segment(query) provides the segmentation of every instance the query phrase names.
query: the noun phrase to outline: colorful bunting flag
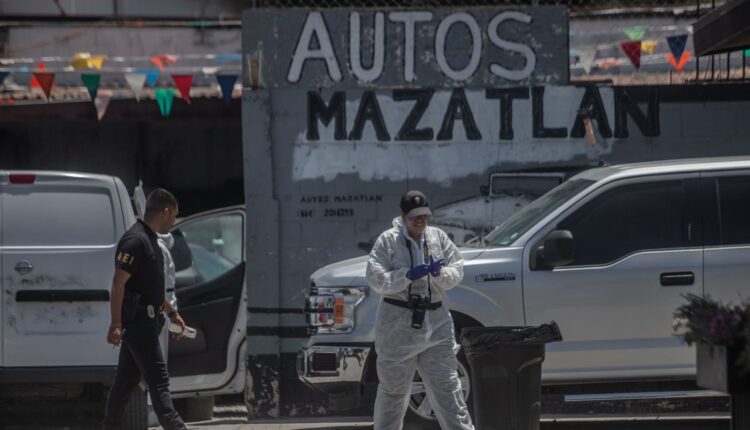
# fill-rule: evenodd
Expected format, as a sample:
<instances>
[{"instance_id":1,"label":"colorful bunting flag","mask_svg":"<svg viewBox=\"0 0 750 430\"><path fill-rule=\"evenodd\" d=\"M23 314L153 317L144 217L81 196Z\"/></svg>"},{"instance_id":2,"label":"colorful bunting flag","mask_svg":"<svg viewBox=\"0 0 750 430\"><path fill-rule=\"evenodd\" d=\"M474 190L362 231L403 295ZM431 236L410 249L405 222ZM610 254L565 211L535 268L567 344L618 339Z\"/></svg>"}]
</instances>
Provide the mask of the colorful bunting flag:
<instances>
[{"instance_id":1,"label":"colorful bunting flag","mask_svg":"<svg viewBox=\"0 0 750 430\"><path fill-rule=\"evenodd\" d=\"M203 67L202 66L201 71L204 75L215 75L219 71L219 67Z\"/></svg>"},{"instance_id":2,"label":"colorful bunting flag","mask_svg":"<svg viewBox=\"0 0 750 430\"><path fill-rule=\"evenodd\" d=\"M623 50L629 58L631 62L635 67L636 69L640 69L641 47L641 41L632 41L630 42L622 42L621 46Z\"/></svg>"},{"instance_id":3,"label":"colorful bunting flag","mask_svg":"<svg viewBox=\"0 0 750 430\"><path fill-rule=\"evenodd\" d=\"M0 86L2 86L5 80L9 73L10 72L4 71L0 71Z\"/></svg>"},{"instance_id":4,"label":"colorful bunting flag","mask_svg":"<svg viewBox=\"0 0 750 430\"><path fill-rule=\"evenodd\" d=\"M175 55L163 54L162 55L154 56L149 59L160 71L164 71L164 67L171 64L175 64L177 62L177 58Z\"/></svg>"},{"instance_id":5,"label":"colorful bunting flag","mask_svg":"<svg viewBox=\"0 0 750 430\"><path fill-rule=\"evenodd\" d=\"M215 61L222 62L226 62L241 61L242 59L242 54L222 54L214 57Z\"/></svg>"},{"instance_id":6,"label":"colorful bunting flag","mask_svg":"<svg viewBox=\"0 0 750 430\"><path fill-rule=\"evenodd\" d=\"M641 51L643 52L647 52L651 55L653 55L658 42L657 40L645 40L641 42Z\"/></svg>"},{"instance_id":7,"label":"colorful bunting flag","mask_svg":"<svg viewBox=\"0 0 750 430\"><path fill-rule=\"evenodd\" d=\"M98 94L94 100L94 104L96 108L97 112L97 117L100 122L105 114L113 94L111 90L101 90Z\"/></svg>"},{"instance_id":8,"label":"colorful bunting flag","mask_svg":"<svg viewBox=\"0 0 750 430\"><path fill-rule=\"evenodd\" d=\"M99 89L101 74L89 74L85 73L81 74L81 78L89 93L92 101L96 99L97 95L98 87Z\"/></svg>"},{"instance_id":9,"label":"colorful bunting flag","mask_svg":"<svg viewBox=\"0 0 750 430\"><path fill-rule=\"evenodd\" d=\"M232 95L235 83L239 75L219 75L215 75L219 85L226 105L231 105Z\"/></svg>"},{"instance_id":10,"label":"colorful bunting flag","mask_svg":"<svg viewBox=\"0 0 750 430\"><path fill-rule=\"evenodd\" d=\"M49 101L50 94L54 80L55 73L40 72L36 72L32 75L37 81L42 90Z\"/></svg>"},{"instance_id":11,"label":"colorful bunting flag","mask_svg":"<svg viewBox=\"0 0 750 430\"><path fill-rule=\"evenodd\" d=\"M35 76L32 76L32 78L29 86L32 88L37 88L41 87L39 82ZM40 60L37 67L40 72L42 72L46 71L46 66L44 62Z\"/></svg>"},{"instance_id":12,"label":"colorful bunting flag","mask_svg":"<svg viewBox=\"0 0 750 430\"><path fill-rule=\"evenodd\" d=\"M674 36L667 37L667 42L671 52L675 58L681 58L686 45L687 40L688 36L686 33L682 35Z\"/></svg>"},{"instance_id":13,"label":"colorful bunting flag","mask_svg":"<svg viewBox=\"0 0 750 430\"><path fill-rule=\"evenodd\" d=\"M70 64L75 70L90 69L101 69L103 62L107 57L103 55L92 56L89 52L80 52L75 54Z\"/></svg>"},{"instance_id":14,"label":"colorful bunting flag","mask_svg":"<svg viewBox=\"0 0 750 430\"><path fill-rule=\"evenodd\" d=\"M647 26L643 25L636 26L630 27L623 29L624 33L628 36L629 40L634 41L638 41L642 40L648 28Z\"/></svg>"},{"instance_id":15,"label":"colorful bunting flag","mask_svg":"<svg viewBox=\"0 0 750 430\"><path fill-rule=\"evenodd\" d=\"M673 54L667 54L667 61L675 67L676 71L681 72L684 67L687 63L692 55L692 51L684 51L681 57L679 62L676 61Z\"/></svg>"},{"instance_id":16,"label":"colorful bunting flag","mask_svg":"<svg viewBox=\"0 0 750 430\"><path fill-rule=\"evenodd\" d=\"M594 63L596 56L597 50L595 47L588 49L581 49L579 53L579 62L587 74L589 74Z\"/></svg>"},{"instance_id":17,"label":"colorful bunting flag","mask_svg":"<svg viewBox=\"0 0 750 430\"><path fill-rule=\"evenodd\" d=\"M172 75L175 85L179 91L182 99L189 103L190 103L190 99L189 94L192 83L193 75Z\"/></svg>"},{"instance_id":18,"label":"colorful bunting flag","mask_svg":"<svg viewBox=\"0 0 750 430\"><path fill-rule=\"evenodd\" d=\"M137 101L140 101L140 96L143 88L146 82L147 75L143 73L126 73L125 78L128 84L133 92L135 97Z\"/></svg>"},{"instance_id":19,"label":"colorful bunting flag","mask_svg":"<svg viewBox=\"0 0 750 430\"><path fill-rule=\"evenodd\" d=\"M170 88L156 88L155 91L155 97L161 113L163 117L167 117L170 115L173 105L174 89Z\"/></svg>"}]
</instances>

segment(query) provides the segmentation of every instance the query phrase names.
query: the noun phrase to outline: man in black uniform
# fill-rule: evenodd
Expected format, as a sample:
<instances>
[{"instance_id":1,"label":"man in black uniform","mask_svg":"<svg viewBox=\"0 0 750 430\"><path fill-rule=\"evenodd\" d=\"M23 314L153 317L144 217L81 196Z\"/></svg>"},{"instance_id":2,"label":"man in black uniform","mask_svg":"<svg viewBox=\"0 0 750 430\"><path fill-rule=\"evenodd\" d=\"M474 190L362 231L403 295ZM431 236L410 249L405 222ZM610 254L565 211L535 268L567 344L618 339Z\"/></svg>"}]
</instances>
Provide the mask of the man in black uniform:
<instances>
[{"instance_id":1,"label":"man in black uniform","mask_svg":"<svg viewBox=\"0 0 750 430\"><path fill-rule=\"evenodd\" d=\"M162 427L168 430L187 429L173 405L169 390L169 377L166 364L159 343L159 335L164 321L163 312L167 313L170 320L184 328L185 324L180 315L175 312L165 297L163 257L157 241L157 233L167 233L173 225L178 212L178 205L174 195L163 189L156 189L148 195L144 220L140 220L127 231L119 241L116 253L111 299L111 322L106 341L116 346L121 345L115 382L111 388L106 408L104 423L104 429L118 429L122 421L124 410L132 392L138 385L142 375L146 381L154 410Z\"/></svg>"}]
</instances>

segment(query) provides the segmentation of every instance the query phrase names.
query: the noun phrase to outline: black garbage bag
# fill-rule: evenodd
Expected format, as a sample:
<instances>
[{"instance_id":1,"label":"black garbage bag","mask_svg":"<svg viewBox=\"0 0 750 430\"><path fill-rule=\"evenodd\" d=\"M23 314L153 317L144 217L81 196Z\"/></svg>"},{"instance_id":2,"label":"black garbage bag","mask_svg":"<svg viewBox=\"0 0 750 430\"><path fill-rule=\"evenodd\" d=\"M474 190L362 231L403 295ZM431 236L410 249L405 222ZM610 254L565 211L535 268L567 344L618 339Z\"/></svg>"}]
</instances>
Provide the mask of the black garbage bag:
<instances>
[{"instance_id":1,"label":"black garbage bag","mask_svg":"<svg viewBox=\"0 0 750 430\"><path fill-rule=\"evenodd\" d=\"M462 332L462 344L470 366L471 393L473 397L475 426L479 430L539 430L539 419L541 411L541 372L546 343L563 340L559 328L554 321L540 326L464 328Z\"/></svg>"}]
</instances>

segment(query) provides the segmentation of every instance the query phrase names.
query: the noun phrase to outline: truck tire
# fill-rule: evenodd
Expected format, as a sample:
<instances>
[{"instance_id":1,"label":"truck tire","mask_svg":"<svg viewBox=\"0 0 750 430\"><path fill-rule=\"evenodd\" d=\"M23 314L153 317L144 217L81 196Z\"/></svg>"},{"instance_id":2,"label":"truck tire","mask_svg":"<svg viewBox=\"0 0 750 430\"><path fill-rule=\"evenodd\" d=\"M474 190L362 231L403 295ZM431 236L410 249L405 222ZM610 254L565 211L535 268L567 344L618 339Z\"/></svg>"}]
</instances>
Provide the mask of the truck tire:
<instances>
[{"instance_id":1,"label":"truck tire","mask_svg":"<svg viewBox=\"0 0 750 430\"><path fill-rule=\"evenodd\" d=\"M136 388L131 395L130 399L125 409L122 428L124 430L148 430L148 414L149 408L147 402L147 394L139 388Z\"/></svg>"},{"instance_id":2,"label":"truck tire","mask_svg":"<svg viewBox=\"0 0 750 430\"><path fill-rule=\"evenodd\" d=\"M215 396L210 396L208 397L191 397L176 399L174 401L175 407L184 421L186 422L207 421L212 420L215 401Z\"/></svg>"},{"instance_id":3,"label":"truck tire","mask_svg":"<svg viewBox=\"0 0 750 430\"><path fill-rule=\"evenodd\" d=\"M404 421L404 428L418 430L440 430L440 426L432 408L425 408L424 401L426 394L420 392L422 384L420 375L415 373L414 385L412 389L412 395L409 400L409 404ZM462 347L457 354L459 367L458 368L459 377L461 381L465 399L469 413L473 416L473 406L471 393L470 374L469 375L470 368ZM462 327L469 327L482 326L479 323L469 317L459 314L452 313L456 340L460 345L460 335Z\"/></svg>"}]
</instances>

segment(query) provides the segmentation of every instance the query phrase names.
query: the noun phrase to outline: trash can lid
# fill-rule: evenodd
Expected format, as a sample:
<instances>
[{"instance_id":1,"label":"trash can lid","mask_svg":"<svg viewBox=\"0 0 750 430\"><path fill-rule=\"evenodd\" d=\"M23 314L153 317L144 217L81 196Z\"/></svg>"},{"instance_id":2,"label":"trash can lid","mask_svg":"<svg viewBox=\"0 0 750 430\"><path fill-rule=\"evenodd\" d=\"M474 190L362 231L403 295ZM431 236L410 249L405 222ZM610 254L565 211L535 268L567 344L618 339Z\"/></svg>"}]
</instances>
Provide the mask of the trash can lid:
<instances>
[{"instance_id":1,"label":"trash can lid","mask_svg":"<svg viewBox=\"0 0 750 430\"><path fill-rule=\"evenodd\" d=\"M558 325L553 320L552 322L536 326L514 326L476 327L464 328L461 333L461 342L465 349L477 346L488 346L491 344L499 346L508 345L518 345L541 344L563 340Z\"/></svg>"}]
</instances>

